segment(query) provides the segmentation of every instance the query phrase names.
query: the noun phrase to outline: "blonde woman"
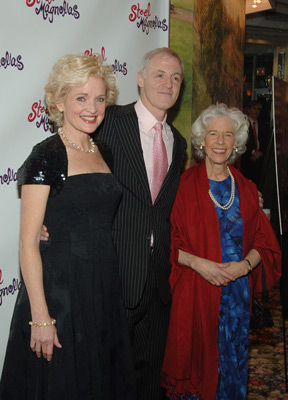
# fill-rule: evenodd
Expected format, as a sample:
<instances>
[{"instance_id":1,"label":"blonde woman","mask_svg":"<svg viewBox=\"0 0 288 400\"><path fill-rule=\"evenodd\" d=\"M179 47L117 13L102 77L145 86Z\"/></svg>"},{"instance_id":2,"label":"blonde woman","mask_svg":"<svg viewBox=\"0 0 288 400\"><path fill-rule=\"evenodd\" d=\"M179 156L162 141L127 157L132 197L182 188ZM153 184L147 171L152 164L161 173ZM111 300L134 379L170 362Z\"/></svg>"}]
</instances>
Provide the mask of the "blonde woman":
<instances>
[{"instance_id":1,"label":"blonde woman","mask_svg":"<svg viewBox=\"0 0 288 400\"><path fill-rule=\"evenodd\" d=\"M122 196L122 188L112 174L112 156L109 148L103 142L95 142L89 137L103 121L106 106L115 102L117 95L116 83L111 66L103 66L101 56L66 55L56 62L45 86L46 98L51 121L57 126L59 132L36 145L18 172L18 182L21 187L21 212L20 259L23 282L15 307L3 371L0 392L1 399L44 400L65 400L134 399L134 378L128 330L121 295L117 256L111 239L111 228L114 215ZM41 226L44 222L49 230L51 240L40 243Z\"/></svg>"}]
</instances>

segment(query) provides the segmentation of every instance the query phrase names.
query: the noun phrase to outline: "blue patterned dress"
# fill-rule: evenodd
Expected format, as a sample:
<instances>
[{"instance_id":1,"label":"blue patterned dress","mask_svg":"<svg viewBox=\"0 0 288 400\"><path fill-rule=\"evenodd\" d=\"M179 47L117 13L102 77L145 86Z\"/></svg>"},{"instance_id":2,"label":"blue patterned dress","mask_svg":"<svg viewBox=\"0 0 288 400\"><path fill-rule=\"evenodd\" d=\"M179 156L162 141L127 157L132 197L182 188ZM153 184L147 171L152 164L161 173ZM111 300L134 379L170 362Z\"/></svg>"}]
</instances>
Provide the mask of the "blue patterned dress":
<instances>
[{"instance_id":1,"label":"blue patterned dress","mask_svg":"<svg viewBox=\"0 0 288 400\"><path fill-rule=\"evenodd\" d=\"M229 284L221 287L221 297L219 314L218 335L218 350L219 354L218 373L218 384L216 396L215 400L245 400L247 383L248 367L249 325L250 312L249 297L249 277L246 275ZM220 230L222 262L239 261L243 258L242 248L243 224L239 206L239 196L236 184L235 191L235 199L233 205L227 210L223 210L216 206ZM221 205L225 205L229 200L231 193L231 176L220 182L209 180L210 189L214 197ZM201 400L199 397L193 394L180 395L178 400Z\"/></svg>"}]
</instances>

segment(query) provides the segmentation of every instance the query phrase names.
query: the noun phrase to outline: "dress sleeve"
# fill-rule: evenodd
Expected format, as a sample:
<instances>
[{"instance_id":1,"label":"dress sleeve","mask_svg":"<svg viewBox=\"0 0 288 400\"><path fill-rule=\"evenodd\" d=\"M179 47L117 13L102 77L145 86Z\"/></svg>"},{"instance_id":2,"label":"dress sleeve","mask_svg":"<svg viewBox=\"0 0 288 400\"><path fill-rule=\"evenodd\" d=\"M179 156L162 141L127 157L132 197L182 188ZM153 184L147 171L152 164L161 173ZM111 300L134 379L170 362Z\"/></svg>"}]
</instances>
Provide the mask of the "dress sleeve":
<instances>
[{"instance_id":1,"label":"dress sleeve","mask_svg":"<svg viewBox=\"0 0 288 400\"><path fill-rule=\"evenodd\" d=\"M64 183L67 178L67 170L68 162L65 148L58 136L55 135L34 146L33 150L26 160L17 172L18 185L20 186L30 184L48 185L51 187L49 196L54 196L60 192L64 185Z\"/></svg>"},{"instance_id":2,"label":"dress sleeve","mask_svg":"<svg viewBox=\"0 0 288 400\"><path fill-rule=\"evenodd\" d=\"M33 184L52 185L51 176L54 168L50 164L51 157L50 157L46 148L40 144L39 145L34 146L33 150L17 172L18 184L20 186L28 184Z\"/></svg>"}]
</instances>

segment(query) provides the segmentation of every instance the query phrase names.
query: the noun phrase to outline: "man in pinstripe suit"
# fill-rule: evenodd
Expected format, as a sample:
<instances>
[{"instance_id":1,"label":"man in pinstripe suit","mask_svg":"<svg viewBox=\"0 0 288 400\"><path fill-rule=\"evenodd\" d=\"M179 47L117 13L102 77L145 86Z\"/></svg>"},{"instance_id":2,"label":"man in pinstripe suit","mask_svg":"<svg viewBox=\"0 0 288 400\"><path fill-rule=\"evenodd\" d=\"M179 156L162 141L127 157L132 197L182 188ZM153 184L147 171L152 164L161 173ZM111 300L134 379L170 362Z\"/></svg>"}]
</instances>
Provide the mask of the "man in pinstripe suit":
<instances>
[{"instance_id":1,"label":"man in pinstripe suit","mask_svg":"<svg viewBox=\"0 0 288 400\"><path fill-rule=\"evenodd\" d=\"M174 105L178 97L183 77L183 64L177 53L167 48L160 48L147 53L143 59L142 68L138 75L138 84L140 91L140 98L136 103L123 106L112 106L107 109L105 119L95 138L102 140L111 147L114 157L114 173L123 186L124 192L122 201L115 217L114 228L114 242L118 253L123 289L123 296L128 319L133 348L133 352L138 389L138 399L157 400L161 398L160 379L170 312L170 290L168 281L170 270L169 258L170 248L170 226L169 217L178 186L186 148L186 141L166 118L168 109ZM152 165L152 154L154 130L152 128L157 121L163 123L163 137L168 157L168 173L153 205L149 187Z\"/></svg>"}]
</instances>

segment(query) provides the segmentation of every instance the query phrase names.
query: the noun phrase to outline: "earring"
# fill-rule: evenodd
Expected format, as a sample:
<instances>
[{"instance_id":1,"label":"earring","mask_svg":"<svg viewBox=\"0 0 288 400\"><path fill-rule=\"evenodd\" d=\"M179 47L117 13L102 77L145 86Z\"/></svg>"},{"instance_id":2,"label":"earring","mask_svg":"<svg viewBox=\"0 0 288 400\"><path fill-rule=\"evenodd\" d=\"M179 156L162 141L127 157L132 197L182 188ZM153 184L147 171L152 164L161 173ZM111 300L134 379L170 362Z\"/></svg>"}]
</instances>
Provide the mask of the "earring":
<instances>
[{"instance_id":1,"label":"earring","mask_svg":"<svg viewBox=\"0 0 288 400\"><path fill-rule=\"evenodd\" d=\"M204 147L201 143L200 148L200 150L203 150Z\"/></svg>"},{"instance_id":2,"label":"earring","mask_svg":"<svg viewBox=\"0 0 288 400\"><path fill-rule=\"evenodd\" d=\"M234 148L234 149L236 153L238 153L238 149L235 145Z\"/></svg>"}]
</instances>

